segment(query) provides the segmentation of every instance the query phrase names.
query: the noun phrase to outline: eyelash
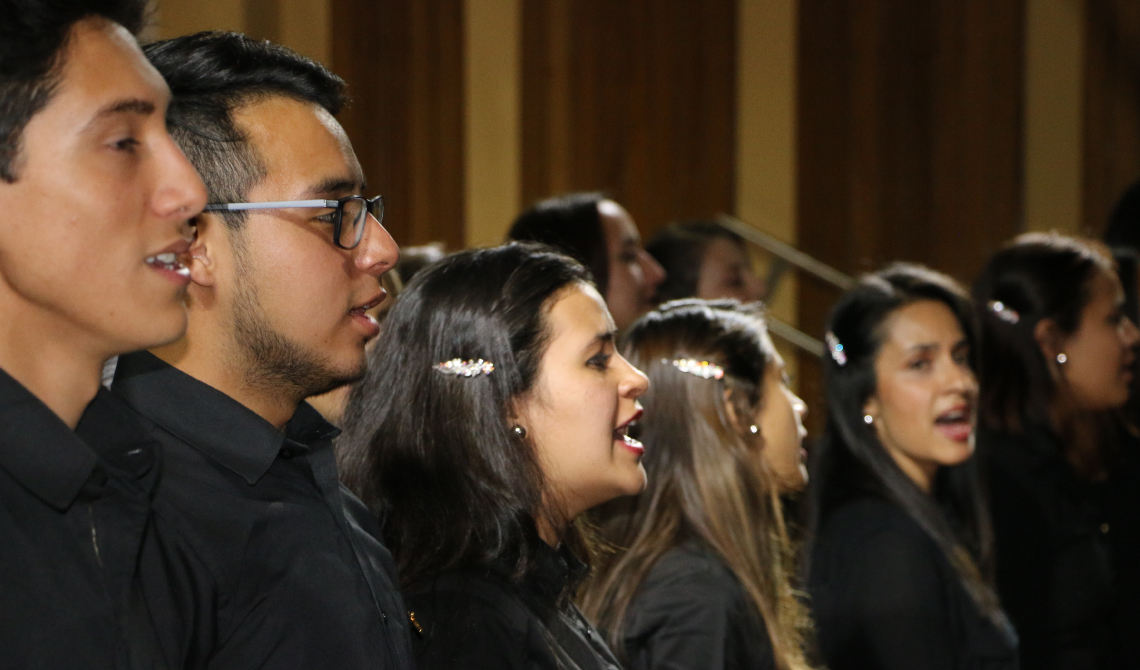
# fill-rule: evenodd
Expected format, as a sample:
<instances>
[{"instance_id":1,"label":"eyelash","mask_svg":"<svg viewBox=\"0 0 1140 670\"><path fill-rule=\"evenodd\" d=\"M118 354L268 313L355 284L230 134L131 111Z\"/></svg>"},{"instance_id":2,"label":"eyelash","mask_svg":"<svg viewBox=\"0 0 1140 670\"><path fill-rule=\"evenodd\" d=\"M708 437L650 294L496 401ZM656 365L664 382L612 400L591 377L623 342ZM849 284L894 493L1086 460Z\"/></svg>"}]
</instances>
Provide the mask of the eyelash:
<instances>
[{"instance_id":1,"label":"eyelash","mask_svg":"<svg viewBox=\"0 0 1140 670\"><path fill-rule=\"evenodd\" d=\"M132 137L128 137L112 143L116 150L122 151L133 152L141 144L138 140Z\"/></svg>"},{"instance_id":2,"label":"eyelash","mask_svg":"<svg viewBox=\"0 0 1140 670\"><path fill-rule=\"evenodd\" d=\"M607 369L610 360L612 355L604 353L598 353L592 357L587 361L587 365L603 371Z\"/></svg>"}]
</instances>

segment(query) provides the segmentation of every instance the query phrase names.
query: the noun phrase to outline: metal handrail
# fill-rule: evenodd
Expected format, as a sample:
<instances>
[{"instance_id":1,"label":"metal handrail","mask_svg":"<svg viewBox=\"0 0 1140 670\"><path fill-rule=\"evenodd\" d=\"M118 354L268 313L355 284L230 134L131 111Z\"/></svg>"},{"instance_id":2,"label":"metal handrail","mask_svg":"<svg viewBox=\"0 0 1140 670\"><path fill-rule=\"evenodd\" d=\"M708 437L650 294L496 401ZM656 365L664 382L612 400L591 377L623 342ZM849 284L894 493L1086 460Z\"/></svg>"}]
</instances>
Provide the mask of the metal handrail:
<instances>
[{"instance_id":1,"label":"metal handrail","mask_svg":"<svg viewBox=\"0 0 1140 670\"><path fill-rule=\"evenodd\" d=\"M843 290L848 290L856 284L855 279L784 242L747 224L738 218L723 213L715 217L719 223L748 241L762 248L783 261L807 272ZM786 323L774 318L769 314L766 319L770 333L818 357L822 357L826 350L823 342ZM776 271L777 280L782 271Z\"/></svg>"},{"instance_id":2,"label":"metal handrail","mask_svg":"<svg viewBox=\"0 0 1140 670\"><path fill-rule=\"evenodd\" d=\"M718 222L747 240L795 266L843 290L851 289L857 283L854 278L826 264L782 241L730 215L722 213L716 216Z\"/></svg>"}]
</instances>

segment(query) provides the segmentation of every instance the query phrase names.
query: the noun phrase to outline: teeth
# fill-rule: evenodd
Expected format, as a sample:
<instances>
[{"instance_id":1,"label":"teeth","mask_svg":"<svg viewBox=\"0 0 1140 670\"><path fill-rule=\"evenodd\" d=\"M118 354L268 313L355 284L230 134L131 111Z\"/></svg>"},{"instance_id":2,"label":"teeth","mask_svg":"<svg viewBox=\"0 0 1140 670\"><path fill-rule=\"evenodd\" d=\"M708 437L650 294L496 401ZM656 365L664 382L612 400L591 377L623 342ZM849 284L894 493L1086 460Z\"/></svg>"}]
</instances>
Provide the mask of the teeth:
<instances>
[{"instance_id":1,"label":"teeth","mask_svg":"<svg viewBox=\"0 0 1140 670\"><path fill-rule=\"evenodd\" d=\"M173 264L177 259L177 254L170 252L165 252L167 253L158 254L155 258L160 262L167 264Z\"/></svg>"},{"instance_id":2,"label":"teeth","mask_svg":"<svg viewBox=\"0 0 1140 670\"><path fill-rule=\"evenodd\" d=\"M643 449L644 445L638 440L627 435L624 435L623 437L626 444L633 447Z\"/></svg>"}]
</instances>

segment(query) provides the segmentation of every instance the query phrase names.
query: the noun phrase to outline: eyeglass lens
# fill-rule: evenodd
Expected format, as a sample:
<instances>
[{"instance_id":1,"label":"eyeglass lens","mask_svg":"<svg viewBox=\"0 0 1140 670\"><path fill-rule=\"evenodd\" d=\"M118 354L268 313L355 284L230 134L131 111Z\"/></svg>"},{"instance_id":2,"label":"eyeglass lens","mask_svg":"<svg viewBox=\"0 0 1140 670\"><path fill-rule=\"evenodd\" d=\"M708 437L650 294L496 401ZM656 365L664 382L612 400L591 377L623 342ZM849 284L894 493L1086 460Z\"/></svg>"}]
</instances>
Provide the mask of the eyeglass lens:
<instances>
[{"instance_id":1,"label":"eyeglass lens","mask_svg":"<svg viewBox=\"0 0 1140 670\"><path fill-rule=\"evenodd\" d=\"M353 198L344 202L338 244L344 248L351 249L358 245L362 239L367 219L366 214L370 213L378 222L382 223L384 211L383 202L380 198L370 201L360 198Z\"/></svg>"}]
</instances>

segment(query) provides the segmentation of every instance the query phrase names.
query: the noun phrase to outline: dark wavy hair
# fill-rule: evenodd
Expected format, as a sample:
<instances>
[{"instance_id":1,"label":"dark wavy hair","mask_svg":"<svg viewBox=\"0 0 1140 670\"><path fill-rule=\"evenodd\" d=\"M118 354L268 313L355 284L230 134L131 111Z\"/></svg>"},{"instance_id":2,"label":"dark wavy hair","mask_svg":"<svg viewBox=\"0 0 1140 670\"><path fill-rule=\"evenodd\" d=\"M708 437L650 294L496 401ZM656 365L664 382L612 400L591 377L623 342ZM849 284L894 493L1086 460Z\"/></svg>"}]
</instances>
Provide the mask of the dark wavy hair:
<instances>
[{"instance_id":1,"label":"dark wavy hair","mask_svg":"<svg viewBox=\"0 0 1140 670\"><path fill-rule=\"evenodd\" d=\"M170 86L172 98L167 117L171 135L198 171L206 185L211 203L242 202L252 187L259 183L267 173L263 162L233 118L234 112L245 105L268 96L282 96L317 104L334 116L346 105L345 82L320 64L285 47L265 40L255 40L239 33L207 31L151 43L143 51ZM245 221L245 211L220 212L222 220L237 230Z\"/></svg>"},{"instance_id":2,"label":"dark wavy hair","mask_svg":"<svg viewBox=\"0 0 1140 670\"><path fill-rule=\"evenodd\" d=\"M556 529L565 529L563 540L583 558L587 558L584 540L577 528L543 507L544 478L531 440L511 431L512 409L534 387L549 338L547 314L559 295L571 286L589 282L588 271L574 259L537 245L515 243L500 247L459 252L420 271L387 317L383 338L370 354L368 373L352 392L345 415L345 431L337 442L343 479L381 518L385 540L395 557L403 584L410 585L459 567L475 565L507 565L517 578L529 572L539 539L534 528L537 515L546 515ZM440 374L435 364L457 358L491 360L496 368L491 374L462 377Z\"/></svg>"},{"instance_id":3,"label":"dark wavy hair","mask_svg":"<svg viewBox=\"0 0 1140 670\"><path fill-rule=\"evenodd\" d=\"M643 460L649 485L641 494L606 505L597 518L603 540L617 549L607 555L599 551L597 575L587 585L582 606L608 634L608 642L620 655L624 649L625 616L645 578L665 553L688 540L697 540L719 557L739 581L755 614L765 623L778 669L804 668L803 643L809 618L789 586L792 569L790 544L774 478L758 451L764 448L764 435L755 435L730 421L729 406L737 417L754 416L763 402L763 381L774 354L759 304L743 305L734 300L707 301L690 299L666 303L632 324L622 347L631 363L648 374L651 388L643 398L644 414L639 423L641 439L649 446ZM678 371L671 362L679 357L708 361L724 368L723 380L705 379Z\"/></svg>"},{"instance_id":4,"label":"dark wavy hair","mask_svg":"<svg viewBox=\"0 0 1140 670\"><path fill-rule=\"evenodd\" d=\"M958 465L939 468L933 496L924 493L898 466L878 438L874 427L863 423L864 405L877 389L875 363L886 335L886 322L898 309L919 301L931 300L944 304L958 321L969 347L969 366L978 371L978 336L973 306L964 289L948 276L914 264L895 264L862 279L837 302L828 318L828 331L842 347L847 360L841 365L832 357L824 357L824 369L828 411L825 434L812 453L804 559L804 584L810 575L812 546L815 535L833 510L850 498L865 493L876 493L908 514L939 546L980 611L1006 633L1012 630L996 596L993 579L993 535L987 503L979 479L976 457Z\"/></svg>"},{"instance_id":5,"label":"dark wavy hair","mask_svg":"<svg viewBox=\"0 0 1140 670\"><path fill-rule=\"evenodd\" d=\"M590 271L600 293L603 297L607 294L609 271L609 255L598 206L599 202L608 199L605 194L598 192L583 192L563 195L538 202L519 215L508 232L508 239L518 241L529 241L548 245L584 264Z\"/></svg>"},{"instance_id":6,"label":"dark wavy hair","mask_svg":"<svg viewBox=\"0 0 1140 670\"><path fill-rule=\"evenodd\" d=\"M71 31L75 24L88 17L100 17L119 24L135 35L141 31L147 18L147 3L143 0L0 0L0 179L10 184L18 179L18 162L22 133L30 120L47 106L57 89Z\"/></svg>"},{"instance_id":7,"label":"dark wavy hair","mask_svg":"<svg viewBox=\"0 0 1140 670\"><path fill-rule=\"evenodd\" d=\"M714 239L722 238L734 243L747 253L745 242L741 236L715 221L699 220L672 224L658 232L646 246L646 250L665 268L665 279L657 289L656 300L661 302L697 296L697 287L706 246Z\"/></svg>"},{"instance_id":8,"label":"dark wavy hair","mask_svg":"<svg viewBox=\"0 0 1140 670\"><path fill-rule=\"evenodd\" d=\"M1027 423L1045 426L1053 424L1051 411L1058 400L1058 388L1034 333L1037 324L1044 319L1051 319L1063 334L1071 335L1078 329L1083 311L1091 299L1091 281L1101 273L1112 273L1114 269L1111 257L1090 243L1057 234L1028 233L1020 236L992 257L976 280L972 291L982 327L980 421L988 429L1001 433L1020 434ZM1004 312L995 311L991 303L1000 302Z\"/></svg>"}]
</instances>

